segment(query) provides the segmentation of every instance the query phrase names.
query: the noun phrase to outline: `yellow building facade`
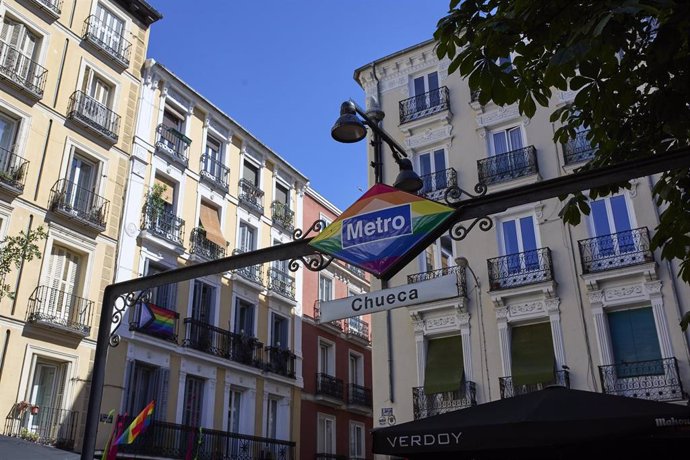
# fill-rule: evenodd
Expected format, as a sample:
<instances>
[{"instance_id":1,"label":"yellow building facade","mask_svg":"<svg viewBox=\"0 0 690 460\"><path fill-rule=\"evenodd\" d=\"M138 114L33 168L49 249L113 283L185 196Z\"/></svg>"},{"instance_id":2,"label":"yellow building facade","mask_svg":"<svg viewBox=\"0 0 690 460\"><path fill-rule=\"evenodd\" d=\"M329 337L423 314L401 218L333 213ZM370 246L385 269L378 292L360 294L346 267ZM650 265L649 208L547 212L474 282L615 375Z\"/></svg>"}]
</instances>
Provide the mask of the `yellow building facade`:
<instances>
[{"instance_id":1,"label":"yellow building facade","mask_svg":"<svg viewBox=\"0 0 690 460\"><path fill-rule=\"evenodd\" d=\"M177 458L193 447L218 456L242 448L256 456L271 455L275 458L291 458L299 432L301 373L301 307L297 293L301 292L301 275L288 272L287 262L277 262L150 290L126 314L119 331L123 339L119 346L110 350L102 413L112 410L135 417L151 400L156 400L155 421L139 441L121 451L125 452ZM219 108L163 66L150 59L144 63L131 161L126 168L129 174L118 259L117 281L124 280L291 241L295 222L301 222L303 192L308 179ZM98 429L100 447L114 425L103 422Z\"/></svg>"},{"instance_id":2,"label":"yellow building facade","mask_svg":"<svg viewBox=\"0 0 690 460\"><path fill-rule=\"evenodd\" d=\"M23 264L4 279L16 296L0 300L0 410L5 416L4 433L80 450L102 290L115 279L115 260L134 129L142 67L145 59L150 25L162 16L144 1L25 0L0 2L0 239L42 227L49 235L38 243L44 257Z\"/></svg>"}]
</instances>

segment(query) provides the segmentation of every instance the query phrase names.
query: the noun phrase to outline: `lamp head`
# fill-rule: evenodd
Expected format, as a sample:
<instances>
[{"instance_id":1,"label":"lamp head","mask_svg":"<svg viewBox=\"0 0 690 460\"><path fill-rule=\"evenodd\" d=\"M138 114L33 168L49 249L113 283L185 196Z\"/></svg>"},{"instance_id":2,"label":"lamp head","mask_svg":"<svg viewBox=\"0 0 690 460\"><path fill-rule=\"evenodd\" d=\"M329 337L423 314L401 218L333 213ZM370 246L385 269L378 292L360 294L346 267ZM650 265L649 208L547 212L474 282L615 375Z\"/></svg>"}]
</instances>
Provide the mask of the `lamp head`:
<instances>
[{"instance_id":1,"label":"lamp head","mask_svg":"<svg viewBox=\"0 0 690 460\"><path fill-rule=\"evenodd\" d=\"M455 258L456 265L463 268L467 268L469 264L468 260L466 257L463 256Z\"/></svg>"},{"instance_id":2,"label":"lamp head","mask_svg":"<svg viewBox=\"0 0 690 460\"><path fill-rule=\"evenodd\" d=\"M401 158L398 163L400 171L393 185L397 189L410 193L415 193L422 189L423 185L423 181L421 179L414 171L411 161L407 158Z\"/></svg>"},{"instance_id":3,"label":"lamp head","mask_svg":"<svg viewBox=\"0 0 690 460\"><path fill-rule=\"evenodd\" d=\"M340 115L334 124L331 130L332 137L337 141L343 143L353 143L362 140L366 135L366 128L365 126L356 114L355 104L351 101L346 101L341 104Z\"/></svg>"}]
</instances>

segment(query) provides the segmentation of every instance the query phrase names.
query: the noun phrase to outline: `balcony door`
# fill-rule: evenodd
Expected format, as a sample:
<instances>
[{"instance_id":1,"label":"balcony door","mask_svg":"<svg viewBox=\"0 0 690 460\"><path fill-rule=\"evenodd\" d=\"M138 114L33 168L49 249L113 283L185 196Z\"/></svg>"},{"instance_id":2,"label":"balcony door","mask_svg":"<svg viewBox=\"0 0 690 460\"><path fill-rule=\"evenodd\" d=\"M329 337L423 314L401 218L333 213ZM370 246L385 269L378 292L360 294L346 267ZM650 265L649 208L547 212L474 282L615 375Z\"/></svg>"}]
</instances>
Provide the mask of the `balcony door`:
<instances>
[{"instance_id":1,"label":"balcony door","mask_svg":"<svg viewBox=\"0 0 690 460\"><path fill-rule=\"evenodd\" d=\"M67 194L65 205L69 206L73 211L80 213L86 213L90 211L93 205L96 182L97 167L96 164L76 154L73 156L68 174L68 183L65 190Z\"/></svg>"},{"instance_id":2,"label":"balcony door","mask_svg":"<svg viewBox=\"0 0 690 460\"><path fill-rule=\"evenodd\" d=\"M183 413L183 417L182 424L188 427L200 427L202 420L203 396L205 380L198 377L187 375L185 383L185 387Z\"/></svg>"},{"instance_id":3,"label":"balcony door","mask_svg":"<svg viewBox=\"0 0 690 460\"><path fill-rule=\"evenodd\" d=\"M32 77L33 63L34 53L37 49L38 37L30 31L22 24L5 18L0 31L0 40L7 46L3 46L0 50L0 67L5 72L14 73L13 78L17 78L21 82L28 82Z\"/></svg>"},{"instance_id":4,"label":"balcony door","mask_svg":"<svg viewBox=\"0 0 690 460\"><path fill-rule=\"evenodd\" d=\"M14 148L14 144L18 127L18 123L16 121L4 116L0 113L0 172L13 172L9 169L12 167L12 160L11 156Z\"/></svg>"},{"instance_id":5,"label":"balcony door","mask_svg":"<svg viewBox=\"0 0 690 460\"><path fill-rule=\"evenodd\" d=\"M200 281L194 281L194 286L192 308L192 318L197 321L207 324L213 324L213 306L215 299L215 288L212 286Z\"/></svg>"},{"instance_id":6,"label":"balcony door","mask_svg":"<svg viewBox=\"0 0 690 460\"><path fill-rule=\"evenodd\" d=\"M440 101L438 92L439 82L438 73L434 71L424 75L417 77L413 79L413 87L415 99L415 106L416 112L439 105ZM429 97L427 99L427 93L429 93Z\"/></svg>"},{"instance_id":7,"label":"balcony door","mask_svg":"<svg viewBox=\"0 0 690 460\"><path fill-rule=\"evenodd\" d=\"M636 251L636 245L631 231L631 221L625 197L626 196L620 195L619 196L609 197L591 202L591 217L590 219L594 236L598 238L595 251L598 251L598 256L608 257L612 255Z\"/></svg>"},{"instance_id":8,"label":"balcony door","mask_svg":"<svg viewBox=\"0 0 690 460\"><path fill-rule=\"evenodd\" d=\"M336 438L335 440L336 432L336 420L334 417L319 413L317 420L317 454L335 454L336 450Z\"/></svg>"},{"instance_id":9,"label":"balcony door","mask_svg":"<svg viewBox=\"0 0 690 460\"><path fill-rule=\"evenodd\" d=\"M490 148L491 155L497 157L492 165L493 170L489 171L489 176L496 176L511 175L516 171L524 169L528 167L528 160L525 153L521 151L515 152L524 147L524 145L521 128L518 126L510 128L492 132L490 138L491 150ZM502 155L510 152L514 152L509 155Z\"/></svg>"},{"instance_id":10,"label":"balcony door","mask_svg":"<svg viewBox=\"0 0 690 460\"><path fill-rule=\"evenodd\" d=\"M447 169L444 149L439 149L432 152L423 153L418 156L419 174L423 181L423 187L418 194L426 194L447 188L447 180L445 176L445 170Z\"/></svg>"},{"instance_id":11,"label":"balcony door","mask_svg":"<svg viewBox=\"0 0 690 460\"><path fill-rule=\"evenodd\" d=\"M64 393L66 380L66 364L47 361L40 359L35 364L31 388L30 403L34 406L38 406L38 413L30 415L27 428L34 432L42 428L43 430L50 429L61 421L59 411L62 407Z\"/></svg>"},{"instance_id":12,"label":"balcony door","mask_svg":"<svg viewBox=\"0 0 690 460\"><path fill-rule=\"evenodd\" d=\"M244 335L251 337L254 337L254 327L255 305L245 300L238 297L236 298L235 311L234 332L237 334Z\"/></svg>"},{"instance_id":13,"label":"balcony door","mask_svg":"<svg viewBox=\"0 0 690 460\"><path fill-rule=\"evenodd\" d=\"M289 320L282 316L274 313L272 314L271 331L271 345L276 348L284 349L288 349L289 341L289 335L288 328Z\"/></svg>"},{"instance_id":14,"label":"balcony door","mask_svg":"<svg viewBox=\"0 0 690 460\"><path fill-rule=\"evenodd\" d=\"M255 250L256 246L256 229L252 227L244 222L240 222L239 235L238 248L243 252L247 252Z\"/></svg>"},{"instance_id":15,"label":"balcony door","mask_svg":"<svg viewBox=\"0 0 690 460\"><path fill-rule=\"evenodd\" d=\"M118 17L112 12L101 4L99 3L97 6L95 15L98 20L98 27L95 33L98 39L108 48L118 55L122 53L122 40L124 29L124 21Z\"/></svg>"},{"instance_id":16,"label":"balcony door","mask_svg":"<svg viewBox=\"0 0 690 460\"><path fill-rule=\"evenodd\" d=\"M218 181L223 180L221 166L224 160L223 157L222 142L213 137L209 136L208 135L206 145L206 155L204 159L203 170L207 173L214 179Z\"/></svg>"},{"instance_id":17,"label":"balcony door","mask_svg":"<svg viewBox=\"0 0 690 460\"><path fill-rule=\"evenodd\" d=\"M58 324L68 325L73 321L81 323L78 309L79 305L75 297L80 293L79 289L81 265L81 256L62 247L53 245L48 262L48 268L44 284L49 290L45 300L47 304L42 306L42 315L47 316L49 320Z\"/></svg>"},{"instance_id":18,"label":"balcony door","mask_svg":"<svg viewBox=\"0 0 690 460\"><path fill-rule=\"evenodd\" d=\"M616 374L619 378L652 375L663 375L664 373L661 351L652 307L639 308L620 311L608 312L607 317L615 366L616 366Z\"/></svg>"},{"instance_id":19,"label":"balcony door","mask_svg":"<svg viewBox=\"0 0 690 460\"><path fill-rule=\"evenodd\" d=\"M526 270L530 271L539 269L540 265L539 256L536 250L538 248L535 228L535 224L533 216L527 216L519 218L503 221L501 226L502 234L502 252L504 256L507 256L506 263L501 269L506 269L508 273L518 273Z\"/></svg>"}]
</instances>

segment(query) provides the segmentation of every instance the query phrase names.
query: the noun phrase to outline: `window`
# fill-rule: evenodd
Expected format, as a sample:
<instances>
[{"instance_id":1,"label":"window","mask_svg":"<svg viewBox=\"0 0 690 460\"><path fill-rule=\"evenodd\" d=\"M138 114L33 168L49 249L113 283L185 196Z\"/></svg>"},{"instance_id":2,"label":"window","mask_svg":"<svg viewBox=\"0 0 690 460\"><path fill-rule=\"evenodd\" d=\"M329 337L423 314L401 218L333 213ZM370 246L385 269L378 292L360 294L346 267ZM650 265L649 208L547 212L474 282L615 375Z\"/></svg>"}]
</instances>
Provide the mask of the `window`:
<instances>
[{"instance_id":1,"label":"window","mask_svg":"<svg viewBox=\"0 0 690 460\"><path fill-rule=\"evenodd\" d=\"M15 149L15 141L17 136L19 124L18 121L4 115L5 114L0 113L0 173L12 173L13 169L15 165L15 161L12 156Z\"/></svg>"},{"instance_id":2,"label":"window","mask_svg":"<svg viewBox=\"0 0 690 460\"><path fill-rule=\"evenodd\" d=\"M463 354L462 341L460 336L455 336L428 340L427 347L424 381L424 391L426 395L434 394L455 392L459 390L464 377ZM449 355L453 357L454 366L449 366L448 359Z\"/></svg>"},{"instance_id":3,"label":"window","mask_svg":"<svg viewBox=\"0 0 690 460\"><path fill-rule=\"evenodd\" d=\"M331 343L323 340L319 340L319 351L318 372L326 375L335 376L335 368L334 364L335 358L335 346Z\"/></svg>"},{"instance_id":4,"label":"window","mask_svg":"<svg viewBox=\"0 0 690 460\"><path fill-rule=\"evenodd\" d=\"M241 408L242 400L242 391L235 389L230 389L229 396L228 418L227 427L227 431L233 433L240 433Z\"/></svg>"},{"instance_id":5,"label":"window","mask_svg":"<svg viewBox=\"0 0 690 460\"><path fill-rule=\"evenodd\" d=\"M259 167L250 162L245 159L243 169L243 178L251 184L258 188L260 186L259 181Z\"/></svg>"},{"instance_id":6,"label":"window","mask_svg":"<svg viewBox=\"0 0 690 460\"><path fill-rule=\"evenodd\" d=\"M322 220L325 224L324 228L332 224L333 220L331 218L320 213L319 220Z\"/></svg>"},{"instance_id":7,"label":"window","mask_svg":"<svg viewBox=\"0 0 690 460\"><path fill-rule=\"evenodd\" d=\"M176 310L176 296L177 284L175 283L165 285L151 288L151 301L157 306L170 310ZM151 262L148 262L146 273L147 276L156 274L169 269Z\"/></svg>"},{"instance_id":8,"label":"window","mask_svg":"<svg viewBox=\"0 0 690 460\"><path fill-rule=\"evenodd\" d=\"M354 353L350 352L349 357L349 383L358 385L362 386L364 382L363 379L363 359L361 355Z\"/></svg>"},{"instance_id":9,"label":"window","mask_svg":"<svg viewBox=\"0 0 690 460\"><path fill-rule=\"evenodd\" d=\"M125 392L125 401L124 410L130 415L135 416L143 410L145 406L153 400L156 400L156 408L153 415L160 420L164 420L167 410L167 398L169 375L169 370L151 365L138 361L129 361L127 371L128 375Z\"/></svg>"},{"instance_id":10,"label":"window","mask_svg":"<svg viewBox=\"0 0 690 460\"><path fill-rule=\"evenodd\" d=\"M227 244L226 240L222 232L219 214L219 210L203 201L200 204L199 225L204 231L205 239L213 243L224 250ZM211 258L216 258L215 256Z\"/></svg>"},{"instance_id":11,"label":"window","mask_svg":"<svg viewBox=\"0 0 690 460\"><path fill-rule=\"evenodd\" d=\"M197 427L201 426L202 416L203 396L205 380L195 376L188 375L186 378L185 387L182 425L193 427Z\"/></svg>"},{"instance_id":12,"label":"window","mask_svg":"<svg viewBox=\"0 0 690 460\"><path fill-rule=\"evenodd\" d=\"M633 309L607 313L607 315L617 377L629 377L645 375L656 375L664 373L660 348L653 314L651 307ZM658 361L652 364L648 361Z\"/></svg>"},{"instance_id":13,"label":"window","mask_svg":"<svg viewBox=\"0 0 690 460\"><path fill-rule=\"evenodd\" d=\"M452 265L451 261L453 260L453 251L452 242L449 236L445 235L439 239L439 243L441 254L441 268L447 268Z\"/></svg>"},{"instance_id":14,"label":"window","mask_svg":"<svg viewBox=\"0 0 690 460\"><path fill-rule=\"evenodd\" d=\"M276 182L275 197L275 201L285 205L289 208L290 207L289 196L289 189L285 186L280 183Z\"/></svg>"},{"instance_id":15,"label":"window","mask_svg":"<svg viewBox=\"0 0 690 460\"><path fill-rule=\"evenodd\" d=\"M540 323L511 328L511 372L513 387L518 395L521 391L522 386L536 386L540 389L543 385L553 383L555 374L555 358L550 323Z\"/></svg>"},{"instance_id":16,"label":"window","mask_svg":"<svg viewBox=\"0 0 690 460\"><path fill-rule=\"evenodd\" d=\"M34 56L37 52L39 47L39 40L38 36L30 31L24 24L17 22L5 17L0 32L0 40L7 46L2 46L0 50L0 66L3 70L3 73L7 73L11 74L13 79L18 79L19 82L30 82L34 75L35 71Z\"/></svg>"},{"instance_id":17,"label":"window","mask_svg":"<svg viewBox=\"0 0 690 460\"><path fill-rule=\"evenodd\" d=\"M97 186L98 168L98 164L91 160L75 152L72 159L67 175L68 182L65 187L66 197L64 204L75 211L84 212L90 211L94 205L94 196Z\"/></svg>"},{"instance_id":18,"label":"window","mask_svg":"<svg viewBox=\"0 0 690 460\"><path fill-rule=\"evenodd\" d=\"M323 302L324 301L329 301L333 299L333 281L331 278L324 276L319 276L319 300Z\"/></svg>"},{"instance_id":19,"label":"window","mask_svg":"<svg viewBox=\"0 0 690 460\"><path fill-rule=\"evenodd\" d=\"M243 252L247 252L252 251L256 249L256 229L248 224L244 222L240 222L238 248Z\"/></svg>"},{"instance_id":20,"label":"window","mask_svg":"<svg viewBox=\"0 0 690 460\"><path fill-rule=\"evenodd\" d=\"M243 335L254 336L254 325L255 305L245 300L238 297L235 304L235 314L234 333Z\"/></svg>"},{"instance_id":21,"label":"window","mask_svg":"<svg viewBox=\"0 0 690 460\"><path fill-rule=\"evenodd\" d=\"M502 70L506 73L510 73L513 68L512 59L510 55L507 56L499 58L497 62L498 66L502 68Z\"/></svg>"},{"instance_id":22,"label":"window","mask_svg":"<svg viewBox=\"0 0 690 460\"><path fill-rule=\"evenodd\" d=\"M440 101L438 92L439 84L438 73L434 71L425 75L420 76L413 79L413 92L416 97L415 100L416 111L422 110L439 105ZM428 98L422 96L426 93L430 93Z\"/></svg>"},{"instance_id":23,"label":"window","mask_svg":"<svg viewBox=\"0 0 690 460\"><path fill-rule=\"evenodd\" d=\"M419 174L423 181L423 188L417 193L424 194L439 190L444 189L448 186L445 174L446 167L445 154L444 149L439 149L432 152L423 153L418 155L417 159L419 166Z\"/></svg>"},{"instance_id":24,"label":"window","mask_svg":"<svg viewBox=\"0 0 690 460\"><path fill-rule=\"evenodd\" d=\"M272 312L271 331L271 342L272 346L278 348L287 349L289 344L289 339L288 330L289 320L282 316Z\"/></svg>"},{"instance_id":25,"label":"window","mask_svg":"<svg viewBox=\"0 0 690 460\"><path fill-rule=\"evenodd\" d=\"M68 363L50 360L43 357L38 357L33 368L33 379L30 387L29 402L40 409L37 414L30 414L27 428L35 432L45 426L50 426L56 422L52 418L62 409L65 404L64 398L67 382L67 375Z\"/></svg>"},{"instance_id":26,"label":"window","mask_svg":"<svg viewBox=\"0 0 690 460\"><path fill-rule=\"evenodd\" d=\"M207 136L205 155L203 159L202 170L216 180L224 180L223 172L222 168L224 161L223 143L219 140L211 136Z\"/></svg>"},{"instance_id":27,"label":"window","mask_svg":"<svg viewBox=\"0 0 690 460\"><path fill-rule=\"evenodd\" d=\"M523 142L521 129L519 126L503 130L492 132L491 137L492 155L498 155L523 148Z\"/></svg>"},{"instance_id":28,"label":"window","mask_svg":"<svg viewBox=\"0 0 690 460\"><path fill-rule=\"evenodd\" d=\"M365 428L363 424L355 422L350 422L350 459L363 459L366 457L365 453L365 438L364 436Z\"/></svg>"},{"instance_id":29,"label":"window","mask_svg":"<svg viewBox=\"0 0 690 460\"><path fill-rule=\"evenodd\" d=\"M181 133L184 128L184 117L181 113L170 106L166 105L163 114L163 119L162 124L167 127L174 129Z\"/></svg>"},{"instance_id":30,"label":"window","mask_svg":"<svg viewBox=\"0 0 690 460\"><path fill-rule=\"evenodd\" d=\"M78 320L80 311L74 306L79 305L77 297L81 294L81 274L83 270L82 256L66 248L57 245L53 245L48 261L48 265L43 284L47 286L49 290L48 300L45 313L53 316L55 322L68 325L70 321Z\"/></svg>"},{"instance_id":31,"label":"window","mask_svg":"<svg viewBox=\"0 0 690 460\"><path fill-rule=\"evenodd\" d=\"M98 20L99 27L96 33L97 39L108 48L114 50L117 54L121 54L123 46L125 43L123 39L124 28L125 26L124 21L118 17L111 11L99 3L96 9L95 15Z\"/></svg>"},{"instance_id":32,"label":"window","mask_svg":"<svg viewBox=\"0 0 690 460\"><path fill-rule=\"evenodd\" d=\"M317 454L335 454L336 443L335 440L335 427L336 421L334 417L319 413L317 417Z\"/></svg>"},{"instance_id":33,"label":"window","mask_svg":"<svg viewBox=\"0 0 690 460\"><path fill-rule=\"evenodd\" d=\"M278 408L279 400L270 396L267 401L266 433L266 437L273 439L277 439L277 430Z\"/></svg>"},{"instance_id":34,"label":"window","mask_svg":"<svg viewBox=\"0 0 690 460\"><path fill-rule=\"evenodd\" d=\"M534 270L539 268L539 256L535 249L538 249L535 228L535 224L533 216L522 217L503 221L501 225L501 251L503 255L509 256L507 263L507 268L510 273L514 273L526 270ZM524 253L521 258L520 253Z\"/></svg>"},{"instance_id":35,"label":"window","mask_svg":"<svg viewBox=\"0 0 690 460\"><path fill-rule=\"evenodd\" d=\"M82 84L82 90L84 97L79 97L74 108L78 116L87 118L89 122L97 127L106 129L110 131L116 131L118 116L111 110L113 103L114 86L105 79L90 67L86 67Z\"/></svg>"},{"instance_id":36,"label":"window","mask_svg":"<svg viewBox=\"0 0 690 460\"><path fill-rule=\"evenodd\" d=\"M197 280L194 280L194 285L192 307L192 318L202 323L212 324L213 320L213 307L215 300L215 287L212 286Z\"/></svg>"},{"instance_id":37,"label":"window","mask_svg":"<svg viewBox=\"0 0 690 460\"><path fill-rule=\"evenodd\" d=\"M591 209L590 220L594 236L599 237L597 241L597 247L599 255L606 256L635 251L637 247L633 233L630 231L632 227L625 196L619 195L590 202Z\"/></svg>"}]
</instances>

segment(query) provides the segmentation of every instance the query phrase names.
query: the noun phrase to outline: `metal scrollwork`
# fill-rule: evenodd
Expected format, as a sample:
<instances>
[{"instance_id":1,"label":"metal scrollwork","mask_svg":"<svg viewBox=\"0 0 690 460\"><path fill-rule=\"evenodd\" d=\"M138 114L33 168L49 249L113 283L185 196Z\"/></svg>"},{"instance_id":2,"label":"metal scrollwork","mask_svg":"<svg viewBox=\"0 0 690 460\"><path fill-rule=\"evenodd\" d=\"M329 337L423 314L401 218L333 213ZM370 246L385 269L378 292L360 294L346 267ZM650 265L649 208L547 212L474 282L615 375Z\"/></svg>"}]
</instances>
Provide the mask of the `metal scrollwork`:
<instances>
[{"instance_id":1,"label":"metal scrollwork","mask_svg":"<svg viewBox=\"0 0 690 460\"><path fill-rule=\"evenodd\" d=\"M300 261L309 271L320 271L328 267L335 257L319 253L308 256L302 256L298 258L291 259L288 266L289 270L293 272L297 271L300 266Z\"/></svg>"},{"instance_id":2,"label":"metal scrollwork","mask_svg":"<svg viewBox=\"0 0 690 460\"><path fill-rule=\"evenodd\" d=\"M489 217L485 216L476 219L470 224L466 227L460 222L457 223L450 229L449 234L451 238L457 241L463 240L472 229L479 223L479 228L483 231L489 231L493 226L493 221Z\"/></svg>"},{"instance_id":3,"label":"metal scrollwork","mask_svg":"<svg viewBox=\"0 0 690 460\"><path fill-rule=\"evenodd\" d=\"M117 347L120 342L120 336L117 332L121 325L125 311L135 306L140 302L146 302L150 300L151 291L149 290L129 293L120 296L116 299L113 311L112 322L115 326L112 330L109 339L109 343L111 347Z\"/></svg>"},{"instance_id":4,"label":"metal scrollwork","mask_svg":"<svg viewBox=\"0 0 690 460\"><path fill-rule=\"evenodd\" d=\"M305 231L297 227L293 232L293 240L303 240L313 232L318 233L325 229L327 225L326 221L322 220L317 220Z\"/></svg>"},{"instance_id":5,"label":"metal scrollwork","mask_svg":"<svg viewBox=\"0 0 690 460\"><path fill-rule=\"evenodd\" d=\"M474 194L467 191L455 185L448 187L444 195L444 199L447 204L451 205L456 204L460 202L463 195L464 195L470 198L477 198L482 196L487 193L488 188L485 184L480 182L474 186Z\"/></svg>"}]
</instances>

